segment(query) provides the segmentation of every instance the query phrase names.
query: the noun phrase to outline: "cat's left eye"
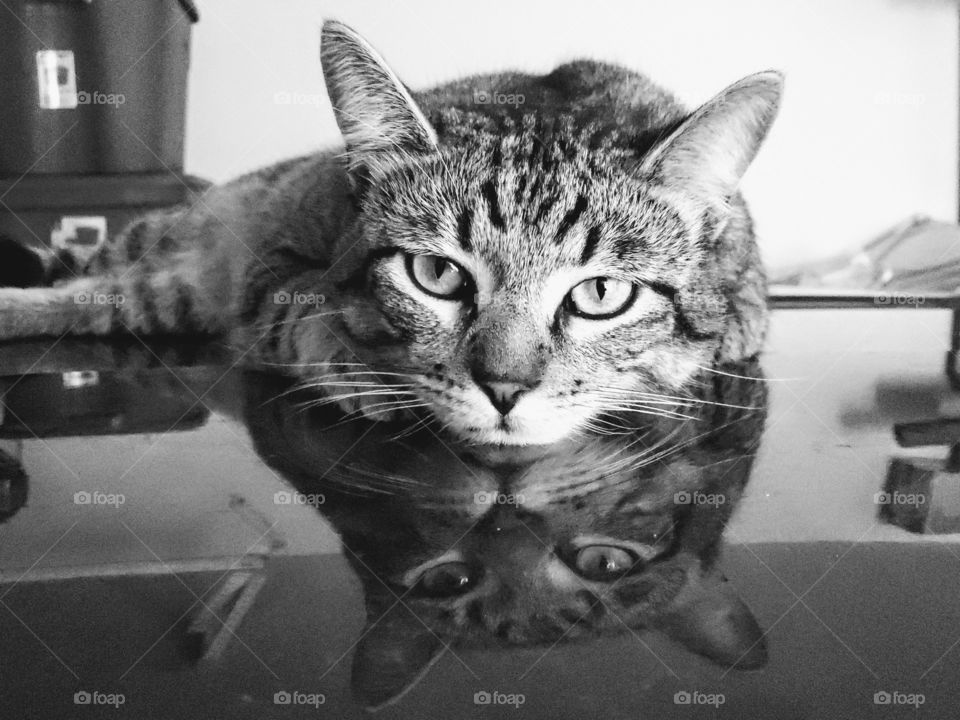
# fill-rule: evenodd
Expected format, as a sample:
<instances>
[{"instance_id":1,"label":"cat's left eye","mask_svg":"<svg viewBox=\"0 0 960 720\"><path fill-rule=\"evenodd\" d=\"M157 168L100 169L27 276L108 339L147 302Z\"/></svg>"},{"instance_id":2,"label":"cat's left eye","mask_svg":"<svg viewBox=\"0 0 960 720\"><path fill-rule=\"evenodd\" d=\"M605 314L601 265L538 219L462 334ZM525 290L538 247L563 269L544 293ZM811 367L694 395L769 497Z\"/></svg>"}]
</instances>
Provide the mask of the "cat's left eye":
<instances>
[{"instance_id":1,"label":"cat's left eye","mask_svg":"<svg viewBox=\"0 0 960 720\"><path fill-rule=\"evenodd\" d=\"M604 319L613 317L623 312L632 304L636 297L638 289L636 284L609 277L597 277L582 282L573 288L567 298L567 304L570 310L576 314L591 319Z\"/></svg>"},{"instance_id":2,"label":"cat's left eye","mask_svg":"<svg viewBox=\"0 0 960 720\"><path fill-rule=\"evenodd\" d=\"M419 289L432 296L444 299L454 299L460 297L467 290L469 283L469 278L466 272L455 263L448 259L437 255L415 254L406 256L406 266L408 274L414 283Z\"/></svg>"},{"instance_id":3,"label":"cat's left eye","mask_svg":"<svg viewBox=\"0 0 960 720\"><path fill-rule=\"evenodd\" d=\"M412 589L416 595L434 598L446 598L464 594L474 587L478 578L475 570L467 563L460 561L453 561L435 565L425 570L416 581Z\"/></svg>"},{"instance_id":4,"label":"cat's left eye","mask_svg":"<svg viewBox=\"0 0 960 720\"><path fill-rule=\"evenodd\" d=\"M590 545L576 549L572 561L573 567L579 575L587 579L599 581L606 581L615 579L634 570L640 562L640 558L632 552L624 548L610 545Z\"/></svg>"}]
</instances>

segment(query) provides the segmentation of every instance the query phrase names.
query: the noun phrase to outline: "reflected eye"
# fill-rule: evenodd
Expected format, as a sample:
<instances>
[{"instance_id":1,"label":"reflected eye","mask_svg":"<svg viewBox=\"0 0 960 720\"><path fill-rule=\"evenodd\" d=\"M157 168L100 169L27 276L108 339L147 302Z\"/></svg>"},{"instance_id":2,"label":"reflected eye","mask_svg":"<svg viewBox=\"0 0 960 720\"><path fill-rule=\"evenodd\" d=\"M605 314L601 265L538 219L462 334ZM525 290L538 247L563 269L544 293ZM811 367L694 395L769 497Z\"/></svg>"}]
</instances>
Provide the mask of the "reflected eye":
<instances>
[{"instance_id":1,"label":"reflected eye","mask_svg":"<svg viewBox=\"0 0 960 720\"><path fill-rule=\"evenodd\" d=\"M477 574L471 566L464 562L456 561L434 565L423 572L413 589L418 595L435 598L446 598L464 594L474 587L478 578Z\"/></svg>"},{"instance_id":2,"label":"reflected eye","mask_svg":"<svg viewBox=\"0 0 960 720\"><path fill-rule=\"evenodd\" d=\"M631 305L637 294L637 288L635 284L607 277L599 277L584 281L573 288L568 296L568 304L571 310L577 314L587 318L602 319L613 317L624 311Z\"/></svg>"},{"instance_id":3,"label":"reflected eye","mask_svg":"<svg viewBox=\"0 0 960 720\"><path fill-rule=\"evenodd\" d=\"M572 560L573 569L579 574L587 579L600 581L613 580L635 569L639 562L639 557L630 551L620 547L608 545L589 545L576 550Z\"/></svg>"},{"instance_id":4,"label":"reflected eye","mask_svg":"<svg viewBox=\"0 0 960 720\"><path fill-rule=\"evenodd\" d=\"M407 272L419 289L432 296L447 299L455 298L465 290L468 284L468 276L459 266L447 259L437 255L407 255L406 262Z\"/></svg>"}]
</instances>

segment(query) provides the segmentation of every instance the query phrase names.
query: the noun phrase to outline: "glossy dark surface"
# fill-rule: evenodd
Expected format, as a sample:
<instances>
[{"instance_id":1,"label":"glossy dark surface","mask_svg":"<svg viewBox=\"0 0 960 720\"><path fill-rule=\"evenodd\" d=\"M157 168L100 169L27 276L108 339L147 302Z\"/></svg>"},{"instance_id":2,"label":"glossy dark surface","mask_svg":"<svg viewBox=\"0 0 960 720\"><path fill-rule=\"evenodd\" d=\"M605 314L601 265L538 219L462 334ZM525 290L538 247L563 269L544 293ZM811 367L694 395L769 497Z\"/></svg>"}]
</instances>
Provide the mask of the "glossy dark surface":
<instances>
[{"instance_id":1,"label":"glossy dark surface","mask_svg":"<svg viewBox=\"0 0 960 720\"><path fill-rule=\"evenodd\" d=\"M878 501L893 457L929 463L933 477L926 499L941 519L952 517L959 480L944 464L946 447L897 448L892 425L960 414L941 369L950 318L937 310L778 312L764 364L770 408L754 390L734 408L698 405L695 422L676 418L651 430L684 447L642 467L618 467L646 519L630 518L632 529L669 516L670 547L648 564L652 569L695 555L722 572L765 632L766 665L747 671L728 668L745 653L757 659L755 642L724 659L722 643L705 648L661 616L649 615L651 629L608 611L608 626L549 628L532 644L483 632L483 622L459 635L396 582L410 558L433 556L454 545L489 578L520 588L546 546L561 548L565 530L605 505L603 493L554 513L544 499L566 473L598 467L600 455L578 443L546 452L481 452L433 435L342 421L324 410L303 410L277 379L228 373L215 348L27 344L0 348L7 408L0 429L5 483L0 494L0 711L1 717L363 717L362 705L408 693L379 712L386 717L860 717L903 713L949 718L959 698L955 680L960 664L960 553L946 521L919 535L889 524ZM230 568L187 573L179 560L264 557L266 582L221 658L197 661L184 626ZM70 578L70 569L167 560L167 575ZM124 695L121 708L77 706L73 694L83 690ZM730 502L686 505L672 497L680 476L687 490L728 497ZM125 494L121 505L76 505L74 492ZM421 652L376 653L374 639L420 642ZM281 475L317 507L277 504L276 492L291 492ZM317 707L276 704L275 693L286 691L324 702ZM741 369L727 387L758 387L756 369ZM615 451L631 439L612 437L597 441ZM719 532L732 512L722 553ZM498 492L519 502L488 502ZM434 663L417 683L417 668ZM526 588L528 601L546 593Z\"/></svg>"}]
</instances>

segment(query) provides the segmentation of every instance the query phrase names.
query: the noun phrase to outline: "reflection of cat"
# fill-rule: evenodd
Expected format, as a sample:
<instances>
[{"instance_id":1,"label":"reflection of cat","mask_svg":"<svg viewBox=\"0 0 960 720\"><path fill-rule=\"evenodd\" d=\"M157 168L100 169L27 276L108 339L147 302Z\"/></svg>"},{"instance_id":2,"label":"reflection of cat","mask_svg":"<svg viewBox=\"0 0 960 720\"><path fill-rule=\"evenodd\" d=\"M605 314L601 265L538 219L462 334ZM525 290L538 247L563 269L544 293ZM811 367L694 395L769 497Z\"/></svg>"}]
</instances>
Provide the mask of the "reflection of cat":
<instances>
[{"instance_id":1,"label":"reflection of cat","mask_svg":"<svg viewBox=\"0 0 960 720\"><path fill-rule=\"evenodd\" d=\"M318 410L303 411L295 394L281 394L282 386L259 376L247 384L246 420L259 453L304 493L324 493L328 499L320 508L340 532L348 558L363 581L369 621L354 658L353 681L358 698L372 708L393 700L411 686L445 647L541 644L624 630L624 626L656 629L719 664L744 668L761 666L767 658L762 634L749 610L723 581L715 564L723 529L745 486L764 422L767 393L757 365L728 364L700 376L696 398L654 421L638 422L634 432L596 436L549 449L456 446L423 429L418 432L388 424L340 420Z\"/></svg>"},{"instance_id":2,"label":"reflection of cat","mask_svg":"<svg viewBox=\"0 0 960 720\"><path fill-rule=\"evenodd\" d=\"M50 288L0 288L0 338L42 334L135 332L139 334L227 333L242 360L296 374L349 409L385 415L416 405L461 438L510 444L545 444L593 428L610 405L657 406L666 395L683 394L701 366L751 357L761 345L766 322L764 277L747 209L736 188L776 115L782 84L777 72L758 73L736 82L692 114L641 74L590 60L568 63L543 76L509 73L473 77L412 94L366 41L344 25L331 21L324 26L321 53L324 75L346 148L288 161L211 190L192 205L156 213L135 222L91 262L87 276ZM491 94L512 96L517 104L490 102Z\"/></svg>"}]
</instances>

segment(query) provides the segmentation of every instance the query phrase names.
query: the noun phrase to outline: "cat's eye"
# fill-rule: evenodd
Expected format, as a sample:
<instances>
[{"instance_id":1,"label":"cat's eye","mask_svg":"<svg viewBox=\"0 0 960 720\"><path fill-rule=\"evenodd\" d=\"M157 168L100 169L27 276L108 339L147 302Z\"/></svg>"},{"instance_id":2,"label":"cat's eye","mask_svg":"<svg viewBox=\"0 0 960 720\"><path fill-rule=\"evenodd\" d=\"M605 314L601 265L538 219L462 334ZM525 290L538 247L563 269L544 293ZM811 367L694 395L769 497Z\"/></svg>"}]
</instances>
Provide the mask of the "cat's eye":
<instances>
[{"instance_id":1,"label":"cat's eye","mask_svg":"<svg viewBox=\"0 0 960 720\"><path fill-rule=\"evenodd\" d=\"M414 254L406 256L406 266L409 276L419 289L432 296L445 299L454 299L463 295L469 286L469 276L457 264L446 258L436 255Z\"/></svg>"},{"instance_id":2,"label":"cat's eye","mask_svg":"<svg viewBox=\"0 0 960 720\"><path fill-rule=\"evenodd\" d=\"M604 319L613 317L623 312L632 304L636 297L638 288L636 284L609 277L597 277L582 282L573 288L567 298L567 304L570 310L576 314L591 319Z\"/></svg>"},{"instance_id":3,"label":"cat's eye","mask_svg":"<svg viewBox=\"0 0 960 720\"><path fill-rule=\"evenodd\" d=\"M571 562L573 568L578 574L587 579L599 581L607 581L615 579L629 573L641 564L641 558L628 549L611 545L589 545L575 550Z\"/></svg>"},{"instance_id":4,"label":"cat's eye","mask_svg":"<svg viewBox=\"0 0 960 720\"><path fill-rule=\"evenodd\" d=\"M478 579L478 573L468 563L460 561L453 561L438 564L426 569L416 581L412 589L415 595L434 598L446 598L464 594L474 587Z\"/></svg>"}]
</instances>

